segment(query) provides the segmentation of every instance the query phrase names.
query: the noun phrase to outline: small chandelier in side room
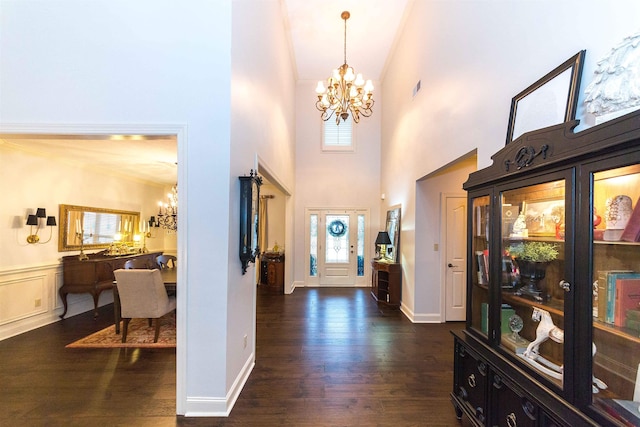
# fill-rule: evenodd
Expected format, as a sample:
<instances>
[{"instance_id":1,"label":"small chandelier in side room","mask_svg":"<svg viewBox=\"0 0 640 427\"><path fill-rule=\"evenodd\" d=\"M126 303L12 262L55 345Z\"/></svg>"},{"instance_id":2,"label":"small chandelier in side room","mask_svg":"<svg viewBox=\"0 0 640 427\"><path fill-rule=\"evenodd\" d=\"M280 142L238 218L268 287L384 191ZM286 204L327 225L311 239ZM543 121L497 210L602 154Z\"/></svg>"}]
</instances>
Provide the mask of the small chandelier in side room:
<instances>
[{"instance_id":1,"label":"small chandelier in side room","mask_svg":"<svg viewBox=\"0 0 640 427\"><path fill-rule=\"evenodd\" d=\"M157 221L158 225L163 228L172 231L176 231L177 229L178 201L177 184L172 187L171 192L167 195L170 202L166 203L159 202L159 211Z\"/></svg>"},{"instance_id":2,"label":"small chandelier in side room","mask_svg":"<svg viewBox=\"0 0 640 427\"><path fill-rule=\"evenodd\" d=\"M371 80L364 81L362 74L355 74L353 68L347 64L346 55L346 33L347 21L351 14L347 11L343 11L341 17L344 21L344 64L337 69L333 70L333 75L327 79L327 88L325 89L322 81L319 81L316 90L318 98L316 105L317 109L322 112L321 117L326 122L335 112L336 116L336 123L339 125L341 117L344 122L349 116L349 111L354 122L358 124L361 114L364 118L371 116L374 102L373 97L373 85Z\"/></svg>"}]
</instances>

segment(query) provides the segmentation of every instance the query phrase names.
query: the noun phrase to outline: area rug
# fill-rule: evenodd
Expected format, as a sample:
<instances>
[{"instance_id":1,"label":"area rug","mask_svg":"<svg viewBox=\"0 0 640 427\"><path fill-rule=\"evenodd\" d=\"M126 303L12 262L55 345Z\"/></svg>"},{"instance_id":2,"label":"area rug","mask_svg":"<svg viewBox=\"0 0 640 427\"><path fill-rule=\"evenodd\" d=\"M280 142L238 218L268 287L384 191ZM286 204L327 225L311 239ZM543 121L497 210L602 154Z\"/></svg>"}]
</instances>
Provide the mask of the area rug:
<instances>
[{"instance_id":1,"label":"area rug","mask_svg":"<svg viewBox=\"0 0 640 427\"><path fill-rule=\"evenodd\" d=\"M149 327L148 319L132 319L129 324L127 336L127 342L122 343L122 325L120 334L115 334L115 325L112 325L102 330L85 337L66 346L66 348L176 348L176 326L175 311L166 315L160 319L161 327L158 342L153 342L155 330L155 326Z\"/></svg>"}]
</instances>

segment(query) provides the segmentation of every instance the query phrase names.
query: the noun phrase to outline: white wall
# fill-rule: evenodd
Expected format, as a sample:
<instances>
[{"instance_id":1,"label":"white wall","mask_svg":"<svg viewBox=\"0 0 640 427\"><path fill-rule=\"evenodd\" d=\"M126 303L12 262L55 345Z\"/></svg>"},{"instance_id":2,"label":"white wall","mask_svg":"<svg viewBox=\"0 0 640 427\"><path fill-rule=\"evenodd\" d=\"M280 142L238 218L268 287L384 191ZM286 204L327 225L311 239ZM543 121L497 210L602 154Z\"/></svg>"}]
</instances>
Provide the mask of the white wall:
<instances>
[{"instance_id":1,"label":"white wall","mask_svg":"<svg viewBox=\"0 0 640 427\"><path fill-rule=\"evenodd\" d=\"M294 139L294 101L295 77L280 2L276 0L257 1L253 0L234 0L233 5L232 64L231 105L232 103L230 166L231 174L229 207L229 227L216 227L220 230L228 230L229 287L227 302L227 384L228 388L239 392L237 381L238 373L248 374L247 367L255 359L255 314L256 280L255 264L251 264L245 275L241 275L238 234L239 226L239 181L237 177L258 169L257 159L260 159L260 165L275 173L283 186L294 189L295 152ZM288 214L282 229L291 229L293 217ZM244 342L245 335L247 339L246 348Z\"/></svg>"},{"instance_id":2,"label":"white wall","mask_svg":"<svg viewBox=\"0 0 640 427\"><path fill-rule=\"evenodd\" d=\"M530 1L466 1L439 2L415 0L383 79L381 192L386 193L389 205L402 204L403 212L402 256L407 262L404 273L403 302L419 316L431 317L441 315L428 302L433 295L439 294L441 283L434 281L420 283L421 289L414 289L420 279L415 277L416 248L405 243L416 240L404 233L413 233L421 218L416 217L416 180L477 148L479 168L491 164L490 155L504 146L511 98L583 48L587 50L581 92L590 81L597 62L625 37L637 32L640 3L632 0L605 2L600 0ZM422 88L416 97L412 99L412 89L420 79ZM583 114L581 93L578 117Z\"/></svg>"},{"instance_id":3,"label":"white wall","mask_svg":"<svg viewBox=\"0 0 640 427\"><path fill-rule=\"evenodd\" d=\"M384 221L380 219L380 135L383 112L375 108L372 117L361 119L360 123L354 124L355 152L322 152L322 122L319 111L315 107L316 98L315 89L317 82L302 81L297 84L296 95L296 195L295 218L295 250L298 255L295 260L295 282L301 284L305 281L305 208L370 208L370 224L367 230L369 255L373 257L374 241L378 231L384 229ZM373 93L376 104L381 103L381 94ZM365 261L365 266L369 269L369 264Z\"/></svg>"}]
</instances>

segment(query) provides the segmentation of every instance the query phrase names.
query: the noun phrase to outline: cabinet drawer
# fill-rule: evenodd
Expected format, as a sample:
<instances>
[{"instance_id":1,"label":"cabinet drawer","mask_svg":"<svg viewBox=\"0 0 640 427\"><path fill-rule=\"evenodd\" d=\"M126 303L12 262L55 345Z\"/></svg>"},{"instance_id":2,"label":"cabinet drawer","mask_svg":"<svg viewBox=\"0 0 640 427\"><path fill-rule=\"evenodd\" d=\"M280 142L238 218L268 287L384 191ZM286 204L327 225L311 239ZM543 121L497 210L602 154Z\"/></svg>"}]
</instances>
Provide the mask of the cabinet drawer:
<instances>
[{"instance_id":1,"label":"cabinet drawer","mask_svg":"<svg viewBox=\"0 0 640 427\"><path fill-rule=\"evenodd\" d=\"M526 427L538 425L539 409L537 405L514 386L497 374L492 375L490 398L492 403L492 411L493 425L497 426L514 427Z\"/></svg>"},{"instance_id":2,"label":"cabinet drawer","mask_svg":"<svg viewBox=\"0 0 640 427\"><path fill-rule=\"evenodd\" d=\"M467 406L471 413L475 414L476 419L484 425L486 417L488 374L488 366L486 362L474 355L458 342L456 345L456 374L455 395Z\"/></svg>"}]
</instances>

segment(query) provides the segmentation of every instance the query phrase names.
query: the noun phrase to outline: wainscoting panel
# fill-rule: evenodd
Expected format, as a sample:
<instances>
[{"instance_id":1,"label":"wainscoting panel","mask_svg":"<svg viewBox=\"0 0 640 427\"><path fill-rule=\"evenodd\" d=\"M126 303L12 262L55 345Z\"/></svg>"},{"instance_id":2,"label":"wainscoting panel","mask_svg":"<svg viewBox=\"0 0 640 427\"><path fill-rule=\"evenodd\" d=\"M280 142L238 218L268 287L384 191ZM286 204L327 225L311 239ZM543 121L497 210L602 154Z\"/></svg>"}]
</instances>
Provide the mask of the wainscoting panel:
<instances>
[{"instance_id":1,"label":"wainscoting panel","mask_svg":"<svg viewBox=\"0 0 640 427\"><path fill-rule=\"evenodd\" d=\"M47 274L37 274L28 276L18 279L0 282L0 325L48 312L47 303L48 301L46 285Z\"/></svg>"},{"instance_id":2,"label":"wainscoting panel","mask_svg":"<svg viewBox=\"0 0 640 427\"><path fill-rule=\"evenodd\" d=\"M62 269L60 263L51 264L0 271L0 340L2 340L57 321L62 310L57 291L62 282Z\"/></svg>"}]
</instances>

